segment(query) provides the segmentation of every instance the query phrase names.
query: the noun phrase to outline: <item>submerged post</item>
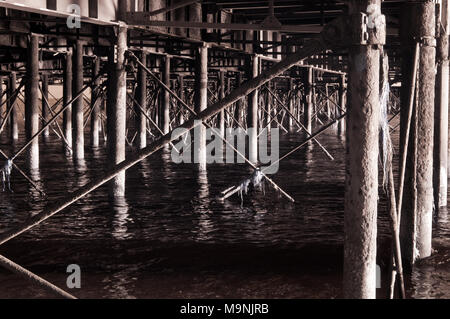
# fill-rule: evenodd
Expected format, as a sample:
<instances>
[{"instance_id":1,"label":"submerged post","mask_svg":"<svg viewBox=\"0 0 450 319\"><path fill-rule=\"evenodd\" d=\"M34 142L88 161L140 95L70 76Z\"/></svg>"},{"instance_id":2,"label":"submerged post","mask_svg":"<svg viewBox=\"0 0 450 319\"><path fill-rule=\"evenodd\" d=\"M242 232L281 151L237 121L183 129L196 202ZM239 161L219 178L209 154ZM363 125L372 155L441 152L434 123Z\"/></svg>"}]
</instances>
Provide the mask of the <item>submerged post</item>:
<instances>
[{"instance_id":1,"label":"submerged post","mask_svg":"<svg viewBox=\"0 0 450 319\"><path fill-rule=\"evenodd\" d=\"M72 55L72 51L70 47L66 54L64 61L63 92L63 102L66 106L72 99L72 89L73 77L72 68L73 64ZM68 105L66 109L63 114L63 130L65 135L66 141L68 145L64 146L67 152L72 146L72 140L73 142L72 133L72 105Z\"/></svg>"},{"instance_id":2,"label":"submerged post","mask_svg":"<svg viewBox=\"0 0 450 319\"><path fill-rule=\"evenodd\" d=\"M25 125L26 139L29 140L39 131L39 37L35 35L31 35L28 44L27 77L25 97ZM28 148L27 163L30 170L35 170L39 168L39 141L36 137Z\"/></svg>"},{"instance_id":3,"label":"submerged post","mask_svg":"<svg viewBox=\"0 0 450 319\"><path fill-rule=\"evenodd\" d=\"M247 121L249 136L249 161L255 164L258 162L258 103L259 91L260 90L256 89L250 93L248 97L248 108ZM259 58L257 55L253 55L248 61L247 70L249 80L255 78L259 75Z\"/></svg>"},{"instance_id":4,"label":"submerged post","mask_svg":"<svg viewBox=\"0 0 450 319\"><path fill-rule=\"evenodd\" d=\"M109 58L110 68L108 93L107 110L108 157L111 168L125 160L125 149L126 143L125 139L126 131L126 80L125 57L125 53L127 49L127 27L123 25L118 26L117 49L111 51ZM112 198L125 196L125 172L120 172L109 184L109 194Z\"/></svg>"},{"instance_id":5,"label":"submerged post","mask_svg":"<svg viewBox=\"0 0 450 319\"><path fill-rule=\"evenodd\" d=\"M361 34L363 26L359 22L361 12L370 15L376 25L368 29L368 43L353 36L349 54L349 84L350 92L349 101L347 139L346 184L344 226L345 235L344 240L344 298L376 299L376 254L377 222L378 188L378 166L380 114L380 80L380 50L385 41L376 35L386 29L383 19L378 19L381 15L381 0L366 0L364 1L352 1L350 13L354 28L352 32L356 35Z\"/></svg>"},{"instance_id":6,"label":"submerged post","mask_svg":"<svg viewBox=\"0 0 450 319\"><path fill-rule=\"evenodd\" d=\"M8 103L9 108L12 108L10 115L9 121L10 125L10 136L12 141L17 141L19 137L18 120L18 114L17 103L16 105L17 98L12 98L14 94L17 89L17 77L16 72L11 72L9 79L9 85L8 98L11 98Z\"/></svg>"},{"instance_id":7,"label":"submerged post","mask_svg":"<svg viewBox=\"0 0 450 319\"><path fill-rule=\"evenodd\" d=\"M147 111L147 74L143 68L139 67L137 76L138 84L136 93L137 95L136 99L142 108L135 104L136 121L135 123L137 131L136 146L140 149L144 149L147 145L147 120L146 116L142 112L141 108L146 111ZM145 65L147 65L147 55L143 50L141 53L141 62Z\"/></svg>"},{"instance_id":8,"label":"submerged post","mask_svg":"<svg viewBox=\"0 0 450 319\"><path fill-rule=\"evenodd\" d=\"M436 208L447 206L448 152L448 141L449 91L449 26L449 11L448 0L442 0L440 7L440 18L437 22L437 28L436 33L438 37L437 46L437 64L436 87L435 139L434 154L434 194Z\"/></svg>"},{"instance_id":9,"label":"submerged post","mask_svg":"<svg viewBox=\"0 0 450 319\"><path fill-rule=\"evenodd\" d=\"M81 96L73 102L73 110L72 114L73 128L73 156L74 160L84 160L84 109L83 96ZM83 68L83 56L84 46L82 40L77 40L75 46L75 50L73 56L73 94L76 94L82 90L83 86L84 79Z\"/></svg>"},{"instance_id":10,"label":"submerged post","mask_svg":"<svg viewBox=\"0 0 450 319\"><path fill-rule=\"evenodd\" d=\"M197 114L203 112L207 107L207 98L208 90L207 92L208 80L208 46L200 46L196 52L196 66L195 89L195 111ZM199 170L206 170L206 127L202 124L196 127L194 135L195 137L195 151L194 155L195 161L198 165Z\"/></svg>"}]
</instances>

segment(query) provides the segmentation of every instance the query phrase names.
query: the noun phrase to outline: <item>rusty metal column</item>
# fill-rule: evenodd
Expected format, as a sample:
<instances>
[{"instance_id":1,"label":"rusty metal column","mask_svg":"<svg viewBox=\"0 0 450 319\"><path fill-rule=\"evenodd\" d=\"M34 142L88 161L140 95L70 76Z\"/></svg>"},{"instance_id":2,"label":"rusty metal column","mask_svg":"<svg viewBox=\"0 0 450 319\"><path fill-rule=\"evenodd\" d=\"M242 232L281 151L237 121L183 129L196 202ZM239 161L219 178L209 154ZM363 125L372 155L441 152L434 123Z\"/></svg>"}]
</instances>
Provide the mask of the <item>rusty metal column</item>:
<instances>
[{"instance_id":1,"label":"rusty metal column","mask_svg":"<svg viewBox=\"0 0 450 319\"><path fill-rule=\"evenodd\" d=\"M10 129L10 134L11 140L16 141L18 140L19 136L18 121L18 117L17 98L13 99L11 99L8 104L9 108L12 108L9 119ZM11 98L16 90L17 90L17 76L15 72L11 72L9 79L8 98Z\"/></svg>"},{"instance_id":2,"label":"rusty metal column","mask_svg":"<svg viewBox=\"0 0 450 319\"><path fill-rule=\"evenodd\" d=\"M112 167L124 161L125 159L125 151L126 143L125 139L126 131L126 80L125 57L125 53L127 49L127 27L123 25L118 26L117 46L116 50L112 49L109 58L110 69L109 80L107 108L107 132L108 136L107 143L109 165ZM117 175L109 184L109 194L111 198L123 197L125 194L125 171Z\"/></svg>"},{"instance_id":3,"label":"rusty metal column","mask_svg":"<svg viewBox=\"0 0 450 319\"><path fill-rule=\"evenodd\" d=\"M140 149L144 149L147 145L147 119L145 115L142 111L143 110L147 111L147 74L142 67L139 67L137 76L138 84L136 95L137 95L136 99L141 107L135 105L136 121L135 126L136 124L137 131L136 146ZM147 55L145 52L141 52L141 62L145 65L147 65Z\"/></svg>"},{"instance_id":4,"label":"rusty metal column","mask_svg":"<svg viewBox=\"0 0 450 319\"><path fill-rule=\"evenodd\" d=\"M248 107L247 122L249 138L249 161L255 164L258 162L258 110L259 90L257 89L248 95ZM257 55L253 55L248 61L247 70L248 75L246 76L250 79L257 77L259 74L259 58Z\"/></svg>"},{"instance_id":5,"label":"rusty metal column","mask_svg":"<svg viewBox=\"0 0 450 319\"><path fill-rule=\"evenodd\" d=\"M91 145L94 149L99 147L99 135L100 127L99 123L100 119L100 106L102 102L102 97L100 93L101 78L99 77L92 86L91 91L91 106L92 108L90 128L91 132L90 131L91 137ZM101 58L97 56L95 59L93 67L93 79L99 75L101 63Z\"/></svg>"},{"instance_id":6,"label":"rusty metal column","mask_svg":"<svg viewBox=\"0 0 450 319\"><path fill-rule=\"evenodd\" d=\"M436 208L447 206L448 152L448 134L449 124L448 120L449 112L449 46L449 13L448 0L442 0L440 7L440 18L437 22L437 28L436 33L438 37L437 56L437 60L438 66L436 78L436 101L435 126L434 167L434 196Z\"/></svg>"},{"instance_id":7,"label":"rusty metal column","mask_svg":"<svg viewBox=\"0 0 450 319\"><path fill-rule=\"evenodd\" d=\"M43 74L42 77L42 127L46 124L49 119L49 113L48 109L50 105L47 106L48 97L49 95L48 93L49 89L48 78L48 74ZM48 127L44 130L43 135L44 141L48 140L49 134L49 129Z\"/></svg>"},{"instance_id":8,"label":"rusty metal column","mask_svg":"<svg viewBox=\"0 0 450 319\"><path fill-rule=\"evenodd\" d=\"M313 69L310 67L303 69L303 79L305 88L304 99L304 120L303 118L304 125L308 132L312 132L312 127L313 103Z\"/></svg>"},{"instance_id":9,"label":"rusty metal column","mask_svg":"<svg viewBox=\"0 0 450 319\"><path fill-rule=\"evenodd\" d=\"M29 140L39 131L39 66L39 37L35 35L31 35L28 44L27 77L25 96L25 127L26 139ZM28 149L27 159L27 163L30 170L35 170L39 168L39 138L35 138Z\"/></svg>"},{"instance_id":10,"label":"rusty metal column","mask_svg":"<svg viewBox=\"0 0 450 319\"><path fill-rule=\"evenodd\" d=\"M344 223L344 298L351 298L372 299L376 298L377 209L378 201L378 170L380 111L380 48L384 42L374 32L383 32L385 28L384 19L378 19L381 15L381 0L366 0L364 1L352 1L351 14L354 37L353 42L350 47L349 58L350 91L349 102L347 136L346 185ZM368 21L374 24L371 29L367 24L368 43L357 37L364 28L359 21L361 12L368 15Z\"/></svg>"},{"instance_id":11,"label":"rusty metal column","mask_svg":"<svg viewBox=\"0 0 450 319\"><path fill-rule=\"evenodd\" d=\"M195 98L195 112L199 113L207 108L208 90L207 92L208 82L208 46L202 46L197 49L196 56ZM195 163L198 164L199 170L206 170L206 127L203 125L199 125L194 130L195 147L194 154Z\"/></svg>"},{"instance_id":12,"label":"rusty metal column","mask_svg":"<svg viewBox=\"0 0 450 319\"><path fill-rule=\"evenodd\" d=\"M73 50L69 49L66 54L64 61L63 98L63 102L65 106L66 104L72 100L72 84L73 80L72 65L73 61L72 60L72 51ZM67 143L69 145L65 145L66 151L67 152L69 151L68 147L72 148L72 105L69 105L66 109L63 114L63 129Z\"/></svg>"},{"instance_id":13,"label":"rusty metal column","mask_svg":"<svg viewBox=\"0 0 450 319\"><path fill-rule=\"evenodd\" d=\"M161 91L161 107L162 105L161 114L161 126L162 130L165 134L169 133L170 129L170 94L167 90L163 89ZM164 59L164 62L162 74L162 80L166 86L170 87L170 78L171 60L170 56L166 55Z\"/></svg>"},{"instance_id":14,"label":"rusty metal column","mask_svg":"<svg viewBox=\"0 0 450 319\"><path fill-rule=\"evenodd\" d=\"M72 123L73 121L73 156L74 160L84 160L84 109L83 96L81 96L73 102ZM76 40L73 58L73 95L77 94L82 90L84 82L83 62L84 48L83 42L80 40Z\"/></svg>"}]
</instances>

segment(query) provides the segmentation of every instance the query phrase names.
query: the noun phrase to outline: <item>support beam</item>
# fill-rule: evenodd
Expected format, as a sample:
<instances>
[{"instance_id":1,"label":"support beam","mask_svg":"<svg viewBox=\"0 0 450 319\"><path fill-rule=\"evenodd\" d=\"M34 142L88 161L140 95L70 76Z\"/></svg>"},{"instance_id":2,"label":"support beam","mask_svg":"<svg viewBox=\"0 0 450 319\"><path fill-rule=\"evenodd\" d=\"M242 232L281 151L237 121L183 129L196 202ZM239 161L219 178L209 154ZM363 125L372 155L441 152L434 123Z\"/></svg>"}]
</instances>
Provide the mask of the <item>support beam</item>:
<instances>
[{"instance_id":1,"label":"support beam","mask_svg":"<svg viewBox=\"0 0 450 319\"><path fill-rule=\"evenodd\" d=\"M83 96L74 101L73 106L72 118L73 126L73 156L74 160L84 160L84 111ZM83 87L84 78L83 67L83 62L84 46L82 40L77 40L75 44L73 59L73 92L79 92Z\"/></svg>"},{"instance_id":2,"label":"support beam","mask_svg":"<svg viewBox=\"0 0 450 319\"><path fill-rule=\"evenodd\" d=\"M147 120L140 107L135 104L136 118L135 124L137 131L136 146L140 149L144 149L147 145ZM143 110L147 111L147 73L140 67L139 67L137 76L138 84L136 92L136 99L139 104ZM147 65L147 56L145 52L141 52L141 62L145 65Z\"/></svg>"},{"instance_id":3,"label":"support beam","mask_svg":"<svg viewBox=\"0 0 450 319\"><path fill-rule=\"evenodd\" d=\"M220 88L219 95L219 100L220 100L224 99L225 95L225 87L226 83L225 78L225 72L220 70L219 75L219 84ZM220 136L224 138L225 136L225 110L221 110L221 111L218 118L219 126Z\"/></svg>"},{"instance_id":4,"label":"support beam","mask_svg":"<svg viewBox=\"0 0 450 319\"><path fill-rule=\"evenodd\" d=\"M73 76L72 69L73 63L72 52L71 47L67 52L64 61L64 67L63 90L63 102L66 106L72 99L72 90ZM69 105L63 114L63 129L66 139L68 145L64 144L66 152L70 152L69 148L71 149L73 144L72 131L72 105Z\"/></svg>"},{"instance_id":5,"label":"support beam","mask_svg":"<svg viewBox=\"0 0 450 319\"><path fill-rule=\"evenodd\" d=\"M434 151L434 195L436 208L447 206L448 153L448 134L449 124L448 120L449 112L449 45L449 11L448 0L442 0L440 7L440 19L438 19L436 33L438 37L437 46L437 64L436 87L436 99Z\"/></svg>"},{"instance_id":6,"label":"support beam","mask_svg":"<svg viewBox=\"0 0 450 319\"><path fill-rule=\"evenodd\" d=\"M91 89L91 105L92 109L91 118L91 126L90 130L91 138L91 145L94 149L99 147L100 115L100 106L103 99L100 93L101 78L99 77L94 83ZM93 77L97 77L100 71L101 61L100 57L96 57L93 66Z\"/></svg>"},{"instance_id":7,"label":"support beam","mask_svg":"<svg viewBox=\"0 0 450 319\"><path fill-rule=\"evenodd\" d=\"M18 118L18 107L16 103L17 99L17 96L13 97L14 93L17 89L17 77L16 72L11 72L9 79L8 98L10 99L8 107L10 109L12 108L10 115L9 121L10 127L10 137L12 141L17 141L19 137Z\"/></svg>"},{"instance_id":8,"label":"support beam","mask_svg":"<svg viewBox=\"0 0 450 319\"><path fill-rule=\"evenodd\" d=\"M108 160L111 168L125 160L125 151L126 143L125 139L126 131L126 80L125 57L125 52L127 49L127 28L120 25L117 40L117 52L112 49L109 58L110 68L108 94L107 109L107 123L108 145ZM109 184L109 194L111 198L123 197L125 194L125 172L120 172Z\"/></svg>"},{"instance_id":9,"label":"support beam","mask_svg":"<svg viewBox=\"0 0 450 319\"><path fill-rule=\"evenodd\" d=\"M207 109L208 101L208 89L207 91L208 83L208 46L201 46L196 51L196 66L195 89L195 107L194 111L198 114ZM206 170L206 127L202 124L195 128L196 129L194 133L195 144L194 151L194 158L195 162L198 166L199 170Z\"/></svg>"},{"instance_id":10,"label":"support beam","mask_svg":"<svg viewBox=\"0 0 450 319\"><path fill-rule=\"evenodd\" d=\"M247 124L248 128L247 130L249 134L249 161L255 164L258 162L258 106L259 92L258 87L248 95ZM260 60L257 55L254 55L247 60L247 76L249 79L253 79L259 76L259 64Z\"/></svg>"},{"instance_id":11,"label":"support beam","mask_svg":"<svg viewBox=\"0 0 450 319\"><path fill-rule=\"evenodd\" d=\"M25 125L26 139L29 140L39 131L39 59L39 37L35 35L31 35L28 45L27 76L27 80L25 88ZM28 149L27 159L27 163L30 170L35 170L39 169L39 142L37 137L31 144Z\"/></svg>"},{"instance_id":12,"label":"support beam","mask_svg":"<svg viewBox=\"0 0 450 319\"><path fill-rule=\"evenodd\" d=\"M376 298L376 255L378 191L378 169L380 114L380 50L377 45L354 45L350 47L349 58L349 76L350 100L348 114L347 148L344 226L344 298L372 299ZM354 1L351 14L355 34L361 34L361 25L357 22L360 17L360 12L368 13L368 9L374 8L376 14L381 14L381 0L365 0L358 2ZM376 28L368 29L370 35ZM377 29L386 26L376 25Z\"/></svg>"}]
</instances>

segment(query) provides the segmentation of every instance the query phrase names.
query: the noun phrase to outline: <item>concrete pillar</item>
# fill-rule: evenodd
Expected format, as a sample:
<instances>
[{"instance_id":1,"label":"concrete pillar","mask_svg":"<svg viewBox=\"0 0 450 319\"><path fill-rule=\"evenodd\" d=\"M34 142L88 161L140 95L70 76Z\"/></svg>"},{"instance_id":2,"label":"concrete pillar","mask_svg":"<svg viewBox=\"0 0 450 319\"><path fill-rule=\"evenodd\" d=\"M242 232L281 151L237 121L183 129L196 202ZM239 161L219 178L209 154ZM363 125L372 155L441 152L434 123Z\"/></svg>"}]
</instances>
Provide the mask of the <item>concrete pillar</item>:
<instances>
[{"instance_id":1,"label":"concrete pillar","mask_svg":"<svg viewBox=\"0 0 450 319\"><path fill-rule=\"evenodd\" d=\"M376 298L376 253L378 189L378 170L380 110L380 92L379 88L380 68L380 49L375 45L352 45L349 53L350 97L347 134L348 132L345 205L344 222L344 298L353 298L372 299ZM381 0L366 0L355 3L351 13L353 19L358 20L360 11L367 13L368 7L381 11ZM361 33L359 24L354 23L354 33Z\"/></svg>"},{"instance_id":2,"label":"concrete pillar","mask_svg":"<svg viewBox=\"0 0 450 319\"><path fill-rule=\"evenodd\" d=\"M27 78L25 96L25 129L27 142L39 131L39 54L39 37L35 35L31 35L28 43L27 64ZM36 137L28 148L27 159L27 163L30 170L35 170L39 169L39 139Z\"/></svg>"},{"instance_id":3,"label":"concrete pillar","mask_svg":"<svg viewBox=\"0 0 450 319\"><path fill-rule=\"evenodd\" d=\"M135 106L136 119L136 123L135 123L137 131L136 146L140 149L144 149L147 145L147 120L146 116L142 112L141 108L145 110L147 112L147 74L143 68L139 67L137 76L138 84L136 92L136 100L140 105L142 107ZM147 55L145 52L141 52L141 62L145 65L147 65Z\"/></svg>"},{"instance_id":4,"label":"concrete pillar","mask_svg":"<svg viewBox=\"0 0 450 319\"><path fill-rule=\"evenodd\" d=\"M161 117L161 128L164 133L165 134L169 133L170 129L170 94L167 90L163 89L161 91L161 108L162 108L160 113ZM170 87L170 77L171 59L169 56L165 56L163 63L162 80L166 86Z\"/></svg>"},{"instance_id":5,"label":"concrete pillar","mask_svg":"<svg viewBox=\"0 0 450 319\"><path fill-rule=\"evenodd\" d=\"M72 67L73 63L72 58L72 51L73 50L69 49L64 60L64 68L63 91L63 101L64 105L71 101L72 97L72 88L73 78ZM66 148L68 147L72 148L72 104L66 108L63 114L63 129L67 143Z\"/></svg>"},{"instance_id":6,"label":"concrete pillar","mask_svg":"<svg viewBox=\"0 0 450 319\"><path fill-rule=\"evenodd\" d=\"M94 149L99 147L100 118L100 108L102 96L101 98L100 93L101 78L99 77L92 86L91 91L91 106L92 108L90 128L91 132L90 131L91 137L91 145ZM100 57L96 57L93 66L93 78L97 77L100 71L101 61Z\"/></svg>"},{"instance_id":7,"label":"concrete pillar","mask_svg":"<svg viewBox=\"0 0 450 319\"><path fill-rule=\"evenodd\" d=\"M247 121L249 137L249 158L250 162L257 164L258 160L258 106L259 90L257 89L248 95L248 106ZM247 75L249 79L257 77L259 74L259 58L256 54L247 61Z\"/></svg>"},{"instance_id":8,"label":"concrete pillar","mask_svg":"<svg viewBox=\"0 0 450 319\"><path fill-rule=\"evenodd\" d=\"M120 163L125 160L125 151L126 143L125 139L126 129L126 84L125 55L127 48L127 28L120 25L117 40L117 52L112 51L109 57L110 68L108 94L107 108L108 158L108 162L111 167ZM113 179L109 184L109 195L114 198L125 196L125 172L122 172Z\"/></svg>"},{"instance_id":9,"label":"concrete pillar","mask_svg":"<svg viewBox=\"0 0 450 319\"><path fill-rule=\"evenodd\" d=\"M77 100L73 102L72 123L73 121L73 156L74 160L84 160L84 109L83 96L80 96ZM81 91L83 87L84 78L83 69L83 64L84 46L81 40L77 40L75 45L73 57L73 90L73 96L77 95Z\"/></svg>"},{"instance_id":10,"label":"concrete pillar","mask_svg":"<svg viewBox=\"0 0 450 319\"><path fill-rule=\"evenodd\" d=\"M440 7L441 15L441 19L437 21L437 26L436 33L438 37L437 45L437 58L438 66L436 78L436 102L435 123L434 168L434 189L435 207L447 207L448 151L448 131L449 127L448 123L449 109L448 111L449 101L449 35L449 14L448 0L443 0Z\"/></svg>"},{"instance_id":11,"label":"concrete pillar","mask_svg":"<svg viewBox=\"0 0 450 319\"><path fill-rule=\"evenodd\" d=\"M17 104L17 98L14 99L10 99L9 102L8 108L13 108L10 114L9 122L10 126L10 134L11 140L16 141L17 141L19 137L18 120L18 115L19 117ZM15 92L17 88L17 76L15 72L11 72L9 80L9 87L8 98L12 97Z\"/></svg>"},{"instance_id":12,"label":"concrete pillar","mask_svg":"<svg viewBox=\"0 0 450 319\"><path fill-rule=\"evenodd\" d=\"M196 66L195 89L195 112L199 113L206 109L208 101L207 97L208 91L207 92L208 82L208 49L205 45L196 50ZM203 124L195 128L194 135L195 140L194 155L195 163L197 163L199 170L206 170L206 128Z\"/></svg>"},{"instance_id":13,"label":"concrete pillar","mask_svg":"<svg viewBox=\"0 0 450 319\"><path fill-rule=\"evenodd\" d=\"M225 78L225 72L220 70L219 75L219 86L220 84L219 99L221 100L225 98L225 87L226 83ZM222 110L219 114L219 127L220 135L225 138L225 110Z\"/></svg>"},{"instance_id":14,"label":"concrete pillar","mask_svg":"<svg viewBox=\"0 0 450 319\"><path fill-rule=\"evenodd\" d=\"M304 125L308 132L312 132L312 127L313 103L313 72L312 68L304 68L303 71L303 78L305 90L304 99Z\"/></svg>"},{"instance_id":15,"label":"concrete pillar","mask_svg":"<svg viewBox=\"0 0 450 319\"><path fill-rule=\"evenodd\" d=\"M47 106L47 102L45 101L49 101L48 96L49 98L48 89L49 91L48 80L48 74L43 74L42 77L42 126L44 126L49 120L49 112L48 108L51 106ZM47 140L49 136L49 127L48 127L44 130L43 134L44 140Z\"/></svg>"}]
</instances>

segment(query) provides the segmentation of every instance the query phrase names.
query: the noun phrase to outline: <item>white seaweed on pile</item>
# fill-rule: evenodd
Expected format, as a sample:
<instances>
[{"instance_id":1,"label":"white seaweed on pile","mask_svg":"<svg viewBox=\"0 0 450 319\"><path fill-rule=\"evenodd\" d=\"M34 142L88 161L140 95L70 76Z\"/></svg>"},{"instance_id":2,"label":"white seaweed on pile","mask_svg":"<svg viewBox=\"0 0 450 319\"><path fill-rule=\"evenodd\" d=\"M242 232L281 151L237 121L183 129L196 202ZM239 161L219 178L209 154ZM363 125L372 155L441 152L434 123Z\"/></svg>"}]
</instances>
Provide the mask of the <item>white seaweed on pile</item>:
<instances>
[{"instance_id":1,"label":"white seaweed on pile","mask_svg":"<svg viewBox=\"0 0 450 319\"><path fill-rule=\"evenodd\" d=\"M264 175L260 169L256 169L250 178L247 179L241 182L239 186L239 195L241 199L241 207L243 204L243 196L248 194L251 186L255 189L259 189L263 191L264 193Z\"/></svg>"},{"instance_id":2,"label":"white seaweed on pile","mask_svg":"<svg viewBox=\"0 0 450 319\"><path fill-rule=\"evenodd\" d=\"M10 177L12 172L12 166L13 168L12 161L8 159L4 166L1 170L1 176L3 188L3 193L6 189L6 185L7 186L9 191L11 191L10 181Z\"/></svg>"}]
</instances>

